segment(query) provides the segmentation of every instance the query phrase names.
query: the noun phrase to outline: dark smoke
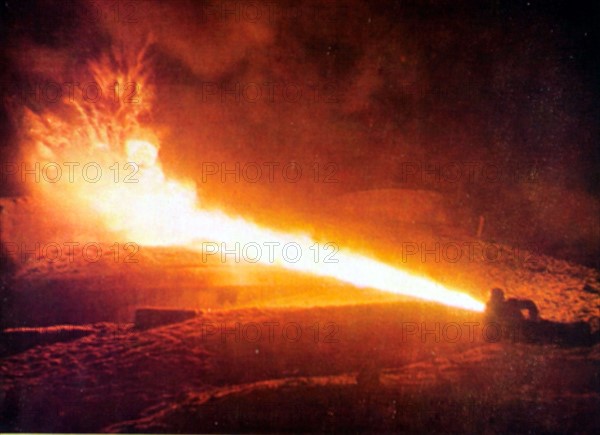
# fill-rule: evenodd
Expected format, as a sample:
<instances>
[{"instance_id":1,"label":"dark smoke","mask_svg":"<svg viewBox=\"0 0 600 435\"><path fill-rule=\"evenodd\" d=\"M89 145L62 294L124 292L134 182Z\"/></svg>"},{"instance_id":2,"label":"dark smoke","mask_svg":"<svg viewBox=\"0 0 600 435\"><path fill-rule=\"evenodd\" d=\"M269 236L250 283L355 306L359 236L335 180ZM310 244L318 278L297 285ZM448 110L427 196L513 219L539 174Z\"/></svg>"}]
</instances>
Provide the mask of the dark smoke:
<instances>
[{"instance_id":1,"label":"dark smoke","mask_svg":"<svg viewBox=\"0 0 600 435\"><path fill-rule=\"evenodd\" d=\"M531 244L547 252L594 264L600 251L598 168L600 162L598 121L599 115L597 2L551 1L486 2L472 1L277 1L279 14L252 22L214 13L224 2L200 2L183 0L124 2L136 4L134 10L122 9L119 21L102 2L31 0L8 0L2 4L2 95L5 109L0 113L1 157L5 162L16 158L19 140L18 109L23 90L44 79L76 78L88 60L109 49L138 46L150 34L153 38L150 67L157 91L153 123L163 138L161 155L169 172L194 178L207 202L227 198L227 207L240 212L248 209L307 214L330 196L360 190L387 188L415 188L441 191L455 208L466 212L474 222L480 215L487 217L486 236L498 240ZM338 183L247 183L231 184L201 180L205 162L300 162L306 171L314 162L335 164ZM318 100L246 102L206 95L207 85L230 86L234 84L292 83L307 92L316 86L322 94ZM425 175L405 179L407 163L448 167L456 163L486 162L522 176L503 178L500 184L479 177L473 182L440 182ZM12 179L2 184L2 195L24 194L19 183ZM51 110L44 101L28 102L35 111ZM131 11L136 22L122 22ZM95 20L98 4L105 15Z\"/></svg>"}]
</instances>

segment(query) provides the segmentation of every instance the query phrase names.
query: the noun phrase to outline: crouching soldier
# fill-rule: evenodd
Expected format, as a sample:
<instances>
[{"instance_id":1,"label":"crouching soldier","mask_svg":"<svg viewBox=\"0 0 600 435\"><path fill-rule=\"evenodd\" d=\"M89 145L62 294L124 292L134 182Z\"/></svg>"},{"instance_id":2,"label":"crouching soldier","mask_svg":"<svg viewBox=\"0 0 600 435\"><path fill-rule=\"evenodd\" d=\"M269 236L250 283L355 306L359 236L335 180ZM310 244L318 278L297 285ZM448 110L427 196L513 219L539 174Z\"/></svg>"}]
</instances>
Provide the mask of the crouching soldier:
<instances>
[{"instance_id":1,"label":"crouching soldier","mask_svg":"<svg viewBox=\"0 0 600 435\"><path fill-rule=\"evenodd\" d=\"M526 299L519 299L513 298L505 299L504 291L498 288L492 288L490 298L486 305L486 314L490 320L514 322L522 322L526 320L536 322L540 320L539 315L539 311L536 305L532 300ZM527 317L524 316L523 311L527 311Z\"/></svg>"},{"instance_id":2,"label":"crouching soldier","mask_svg":"<svg viewBox=\"0 0 600 435\"><path fill-rule=\"evenodd\" d=\"M593 333L590 324L584 321L568 323L556 322L540 319L539 311L535 303L528 299L505 298L503 290L495 288L491 290L490 298L486 305L486 318L488 322L497 324L501 329L503 338L521 342L550 343L572 346L591 345L600 339L599 333Z\"/></svg>"}]
</instances>

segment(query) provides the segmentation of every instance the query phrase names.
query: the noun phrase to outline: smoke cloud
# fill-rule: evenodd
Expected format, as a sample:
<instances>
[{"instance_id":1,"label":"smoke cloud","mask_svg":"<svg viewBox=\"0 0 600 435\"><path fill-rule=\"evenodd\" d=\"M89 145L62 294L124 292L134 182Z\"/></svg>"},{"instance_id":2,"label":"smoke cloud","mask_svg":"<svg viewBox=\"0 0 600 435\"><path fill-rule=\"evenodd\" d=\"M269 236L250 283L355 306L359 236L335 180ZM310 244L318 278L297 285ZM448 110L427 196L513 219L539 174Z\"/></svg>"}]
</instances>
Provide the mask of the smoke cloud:
<instances>
[{"instance_id":1,"label":"smoke cloud","mask_svg":"<svg viewBox=\"0 0 600 435\"><path fill-rule=\"evenodd\" d=\"M21 136L19 113L25 106L39 113L62 110L49 96L54 89L44 88L49 81L61 84L61 92L69 92L64 83L88 83L92 78L86 63L107 53L121 52L133 58L145 44L149 46L144 66L152 84L153 112L147 121L161 139L161 157L168 173L196 181L202 199L240 213L251 209L255 216L314 216L332 197L370 189L419 189L439 191L458 214L474 220L481 215L486 217L488 236L507 241L526 240L549 251L593 264L600 241L597 167L599 162L597 61L592 54L597 46L596 12L590 6L557 1L542 5L519 2L509 6L471 1L253 1L93 1L7 0L2 7L2 89L4 109L0 114L3 162L19 160ZM25 187L10 175L2 183L2 196L26 194ZM142 87L135 96L146 97ZM303 174L294 182L298 167Z\"/></svg>"}]
</instances>

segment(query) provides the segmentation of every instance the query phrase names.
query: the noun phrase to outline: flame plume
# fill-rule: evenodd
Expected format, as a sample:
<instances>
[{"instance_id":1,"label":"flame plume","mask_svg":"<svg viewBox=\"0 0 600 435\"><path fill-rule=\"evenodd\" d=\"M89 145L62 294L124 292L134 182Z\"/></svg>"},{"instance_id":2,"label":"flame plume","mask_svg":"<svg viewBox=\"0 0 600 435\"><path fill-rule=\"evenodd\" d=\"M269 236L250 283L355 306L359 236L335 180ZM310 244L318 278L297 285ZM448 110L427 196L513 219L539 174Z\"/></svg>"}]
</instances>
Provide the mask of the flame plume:
<instances>
[{"instance_id":1,"label":"flame plume","mask_svg":"<svg viewBox=\"0 0 600 435\"><path fill-rule=\"evenodd\" d=\"M237 244L280 244L296 243L302 256L296 261L288 261L278 254L270 258L264 255L258 261L292 270L336 279L360 288L369 288L412 297L470 310L483 311L484 304L463 292L448 288L426 278L417 276L362 255L343 249L336 253L337 263L318 262L311 253L311 248L317 242L307 235L286 233L270 230L242 218L229 216L221 211L201 208L194 185L167 178L159 160L158 140L148 128L142 127L140 120L149 109L151 100L150 89L143 80L143 51L132 68L112 57L106 57L90 67L101 89L112 89L115 83L135 83L142 88L139 104L129 104L109 94L94 102L65 101L61 116L46 112L40 115L27 110L25 120L30 136L30 149L27 156L31 164L49 162L95 162L101 167L105 176L93 183L79 179L74 182L42 183L38 186L43 192L71 209L84 210L99 217L109 230L120 233L143 246L182 246L206 253L207 242L224 243L229 248ZM138 182L126 183L113 179L114 172L109 169L118 161L122 171L124 162L136 162L128 170Z\"/></svg>"}]
</instances>

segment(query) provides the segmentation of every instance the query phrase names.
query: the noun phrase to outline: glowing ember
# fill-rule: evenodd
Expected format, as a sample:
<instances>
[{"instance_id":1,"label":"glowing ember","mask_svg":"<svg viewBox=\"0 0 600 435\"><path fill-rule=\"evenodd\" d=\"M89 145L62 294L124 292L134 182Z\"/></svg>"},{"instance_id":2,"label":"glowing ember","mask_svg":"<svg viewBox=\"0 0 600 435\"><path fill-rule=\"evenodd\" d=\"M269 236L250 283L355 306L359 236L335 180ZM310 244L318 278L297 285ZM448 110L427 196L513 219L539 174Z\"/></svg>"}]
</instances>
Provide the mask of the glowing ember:
<instances>
[{"instance_id":1,"label":"glowing ember","mask_svg":"<svg viewBox=\"0 0 600 435\"><path fill-rule=\"evenodd\" d=\"M286 259L282 255L262 256L258 261L263 264L271 264L295 271L333 278L360 288L370 288L476 311L483 311L484 305L467 294L450 289L423 277L419 277L372 259L343 249L335 254L336 262L315 261L314 255L307 255L316 242L306 235L283 233L266 229L244 219L231 217L220 211L200 208L194 186L168 179L164 173L159 160L156 139L139 125L137 116L145 106L127 108L113 101L107 101L102 104L96 103L90 110L73 103L80 116L76 126L73 121L51 120L29 114L30 128L35 146L29 157L33 162L56 161L51 158L61 157L67 162L95 162L100 166L104 176L93 182L78 180L74 183L43 185L45 192L69 206L80 210L82 206L99 217L111 231L119 232L129 239L145 246L182 246L214 255L222 242L229 249L237 245L281 246L297 243L301 257L291 254L293 260ZM88 178L94 177L93 170L87 170Z\"/></svg>"}]
</instances>

